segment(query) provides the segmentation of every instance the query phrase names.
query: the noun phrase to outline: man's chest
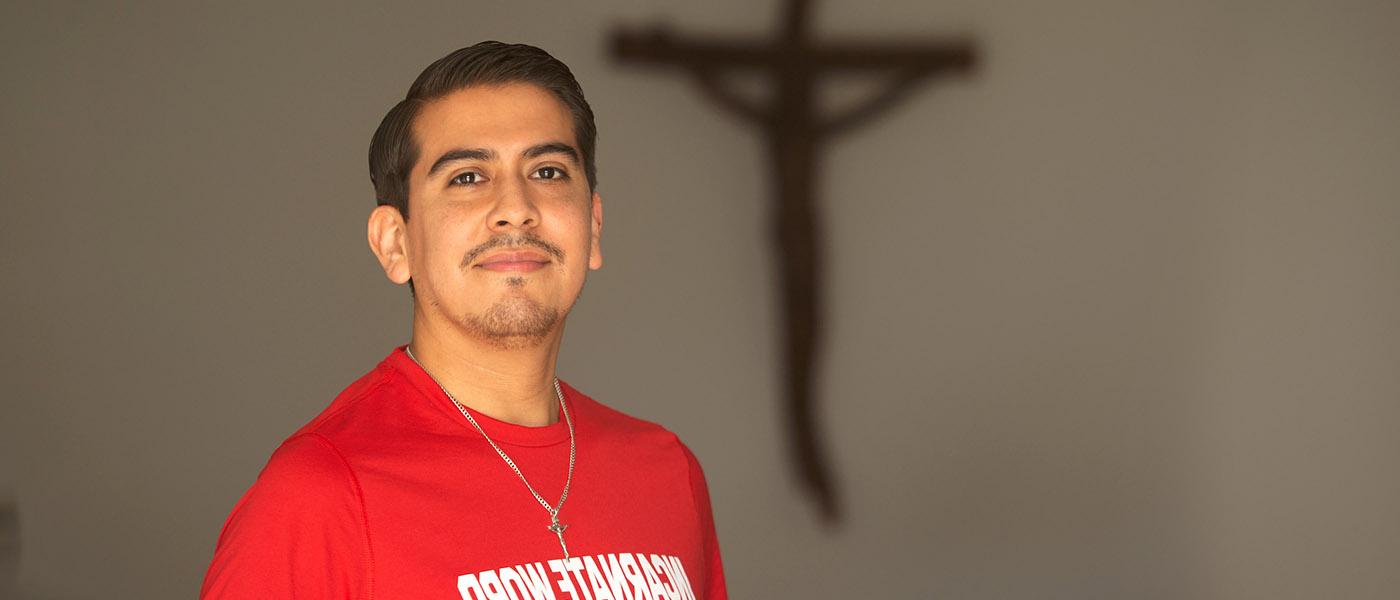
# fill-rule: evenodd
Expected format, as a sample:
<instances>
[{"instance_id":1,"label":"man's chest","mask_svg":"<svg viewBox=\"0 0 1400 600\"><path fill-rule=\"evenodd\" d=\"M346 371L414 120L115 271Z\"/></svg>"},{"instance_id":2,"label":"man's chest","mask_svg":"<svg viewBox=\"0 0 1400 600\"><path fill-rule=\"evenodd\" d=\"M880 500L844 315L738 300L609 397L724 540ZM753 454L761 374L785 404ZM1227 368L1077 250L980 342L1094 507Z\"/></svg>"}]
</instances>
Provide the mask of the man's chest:
<instances>
[{"instance_id":1,"label":"man's chest","mask_svg":"<svg viewBox=\"0 0 1400 600\"><path fill-rule=\"evenodd\" d=\"M703 539L684 465L658 454L580 453L572 478L567 475L567 449L514 450L513 454L524 480L496 456L466 455L417 456L406 464L369 466L361 479L376 598L480 598L484 600L531 600L547 598L575 600L680 600L693 597L691 576L699 576ZM532 488L549 505L556 505L567 481L569 494L558 514L563 536L551 529L550 513L531 492Z\"/></svg>"}]
</instances>

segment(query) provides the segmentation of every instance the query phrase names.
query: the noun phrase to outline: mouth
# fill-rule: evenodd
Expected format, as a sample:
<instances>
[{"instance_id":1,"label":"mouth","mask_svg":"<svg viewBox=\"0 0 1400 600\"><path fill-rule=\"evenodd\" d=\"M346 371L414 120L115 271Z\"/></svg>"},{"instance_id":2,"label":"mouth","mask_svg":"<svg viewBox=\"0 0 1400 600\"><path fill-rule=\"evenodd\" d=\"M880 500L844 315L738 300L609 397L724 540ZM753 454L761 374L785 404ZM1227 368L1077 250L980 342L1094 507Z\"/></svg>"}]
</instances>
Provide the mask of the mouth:
<instances>
[{"instance_id":1,"label":"mouth","mask_svg":"<svg viewBox=\"0 0 1400 600\"><path fill-rule=\"evenodd\" d=\"M550 258L540 252L526 251L511 251L494 253L477 262L473 267L499 272L528 272L541 269L551 262Z\"/></svg>"}]
</instances>

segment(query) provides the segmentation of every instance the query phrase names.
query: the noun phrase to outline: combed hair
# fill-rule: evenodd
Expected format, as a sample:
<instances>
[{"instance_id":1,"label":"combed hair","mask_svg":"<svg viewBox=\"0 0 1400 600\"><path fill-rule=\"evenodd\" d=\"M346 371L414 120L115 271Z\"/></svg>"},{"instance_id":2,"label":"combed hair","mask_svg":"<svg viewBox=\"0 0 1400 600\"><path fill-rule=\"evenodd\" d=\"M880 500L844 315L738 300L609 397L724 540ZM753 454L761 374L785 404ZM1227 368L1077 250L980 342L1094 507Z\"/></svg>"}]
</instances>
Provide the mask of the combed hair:
<instances>
[{"instance_id":1,"label":"combed hair","mask_svg":"<svg viewBox=\"0 0 1400 600\"><path fill-rule=\"evenodd\" d=\"M541 49L530 45L486 41L453 52L429 65L412 84L405 98L390 109L373 135L369 150L369 168L377 204L393 206L408 220L409 176L419 157L420 150L412 134L413 122L424 105L458 90L477 85L494 85L512 83L534 84L550 92L566 106L572 116L574 133L580 150L590 191L597 187L595 158L596 128L593 114L576 79L566 65Z\"/></svg>"}]
</instances>

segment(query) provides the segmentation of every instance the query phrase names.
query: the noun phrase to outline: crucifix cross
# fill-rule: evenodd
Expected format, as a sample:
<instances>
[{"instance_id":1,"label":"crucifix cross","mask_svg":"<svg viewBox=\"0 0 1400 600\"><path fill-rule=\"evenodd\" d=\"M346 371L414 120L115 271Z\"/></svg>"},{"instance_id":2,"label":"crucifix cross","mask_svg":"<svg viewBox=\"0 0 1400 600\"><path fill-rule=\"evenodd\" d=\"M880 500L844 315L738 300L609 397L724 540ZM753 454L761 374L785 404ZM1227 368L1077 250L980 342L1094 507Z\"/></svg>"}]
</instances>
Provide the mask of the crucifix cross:
<instances>
[{"instance_id":1,"label":"crucifix cross","mask_svg":"<svg viewBox=\"0 0 1400 600\"><path fill-rule=\"evenodd\" d=\"M565 561L569 561L569 556L567 548L564 538L564 533L568 526L559 522L557 514L555 515L551 515L551 524L547 527L549 530L557 535L563 552Z\"/></svg>"},{"instance_id":2,"label":"crucifix cross","mask_svg":"<svg viewBox=\"0 0 1400 600\"><path fill-rule=\"evenodd\" d=\"M823 314L821 220L816 207L816 178L822 143L890 108L923 81L945 72L969 72L975 59L971 43L964 41L917 43L815 42L808 33L809 0L785 0L781 34L772 40L733 39L720 41L674 35L660 28L644 33L621 31L612 36L612 55L624 61L682 68L690 73L713 101L760 129L774 170L775 220L783 311L785 402L789 410L789 446L798 467L800 481L813 495L821 515L829 524L839 519L840 511L835 484L825 461L813 411L815 367L822 340L821 318ZM889 82L868 100L836 114L821 114L816 103L816 85L830 74L863 72L885 74ZM766 77L772 93L766 102L755 102L726 85L725 74L739 71L756 72Z\"/></svg>"}]
</instances>

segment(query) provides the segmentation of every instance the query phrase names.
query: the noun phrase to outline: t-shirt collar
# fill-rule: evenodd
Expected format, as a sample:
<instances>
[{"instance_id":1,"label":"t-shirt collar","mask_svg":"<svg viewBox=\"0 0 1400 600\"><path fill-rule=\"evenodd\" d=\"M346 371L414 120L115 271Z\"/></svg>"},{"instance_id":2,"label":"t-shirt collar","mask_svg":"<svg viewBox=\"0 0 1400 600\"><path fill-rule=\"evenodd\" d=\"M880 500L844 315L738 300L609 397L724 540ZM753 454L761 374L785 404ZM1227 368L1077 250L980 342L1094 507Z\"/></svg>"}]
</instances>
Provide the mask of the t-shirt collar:
<instances>
[{"instance_id":1,"label":"t-shirt collar","mask_svg":"<svg viewBox=\"0 0 1400 600\"><path fill-rule=\"evenodd\" d=\"M568 427L561 412L557 417L557 421L550 425L535 427L519 425L499 420L468 407L464 406L489 437L496 442L520 446L547 446L567 441L569 437ZM383 362L402 375L425 399L444 411L447 419L452 419L473 436L481 435L461 413L433 378L407 354L406 345L397 347ZM569 386L561 381L561 388L576 429L578 426L578 393Z\"/></svg>"}]
</instances>

